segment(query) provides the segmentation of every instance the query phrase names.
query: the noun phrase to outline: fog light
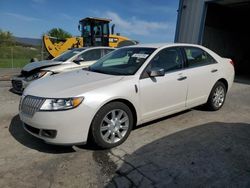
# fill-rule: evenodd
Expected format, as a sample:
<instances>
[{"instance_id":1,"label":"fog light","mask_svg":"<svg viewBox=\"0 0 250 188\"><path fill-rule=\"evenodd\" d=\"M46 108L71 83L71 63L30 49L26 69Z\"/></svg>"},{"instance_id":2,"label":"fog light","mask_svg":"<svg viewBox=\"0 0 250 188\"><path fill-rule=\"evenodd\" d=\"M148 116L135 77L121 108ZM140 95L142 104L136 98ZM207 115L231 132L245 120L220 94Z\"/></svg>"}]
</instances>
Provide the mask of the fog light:
<instances>
[{"instance_id":1,"label":"fog light","mask_svg":"<svg viewBox=\"0 0 250 188\"><path fill-rule=\"evenodd\" d=\"M57 131L55 130L41 130L41 136L49 138L55 138L57 133Z\"/></svg>"}]
</instances>

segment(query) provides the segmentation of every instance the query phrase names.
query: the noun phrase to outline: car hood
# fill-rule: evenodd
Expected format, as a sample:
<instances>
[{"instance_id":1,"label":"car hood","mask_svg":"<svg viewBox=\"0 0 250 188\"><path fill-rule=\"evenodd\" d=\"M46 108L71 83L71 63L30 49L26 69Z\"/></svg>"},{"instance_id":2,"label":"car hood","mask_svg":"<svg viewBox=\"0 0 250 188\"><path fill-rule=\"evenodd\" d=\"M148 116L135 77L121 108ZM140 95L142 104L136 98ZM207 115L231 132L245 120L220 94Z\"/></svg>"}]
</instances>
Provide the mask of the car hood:
<instances>
[{"instance_id":1,"label":"car hood","mask_svg":"<svg viewBox=\"0 0 250 188\"><path fill-rule=\"evenodd\" d=\"M85 93L92 90L102 88L100 87L105 87L110 84L112 84L122 79L124 76L116 76L87 71L83 70L73 71L54 75L37 80L31 83L24 91L24 95L31 95L35 96L51 98L70 97L80 96Z\"/></svg>"},{"instance_id":2,"label":"car hood","mask_svg":"<svg viewBox=\"0 0 250 188\"><path fill-rule=\"evenodd\" d=\"M41 61L29 63L23 67L22 71L28 72L33 70L35 69L39 69L47 67L52 66L58 65L64 63L60 61L47 60L43 60L45 61Z\"/></svg>"},{"instance_id":3,"label":"car hood","mask_svg":"<svg viewBox=\"0 0 250 188\"><path fill-rule=\"evenodd\" d=\"M73 70L77 68L79 68L83 67L75 63L69 62L71 63L67 63L56 65L54 65L51 67L42 68L43 71L50 71L56 73L63 72L61 71L68 70Z\"/></svg>"},{"instance_id":4,"label":"car hood","mask_svg":"<svg viewBox=\"0 0 250 188\"><path fill-rule=\"evenodd\" d=\"M42 68L42 70L47 71L51 71L57 73L63 72L66 71L74 70L84 68L89 66L96 62L97 61L84 61L79 64L71 62L64 63L57 65L55 65L51 67Z\"/></svg>"}]
</instances>

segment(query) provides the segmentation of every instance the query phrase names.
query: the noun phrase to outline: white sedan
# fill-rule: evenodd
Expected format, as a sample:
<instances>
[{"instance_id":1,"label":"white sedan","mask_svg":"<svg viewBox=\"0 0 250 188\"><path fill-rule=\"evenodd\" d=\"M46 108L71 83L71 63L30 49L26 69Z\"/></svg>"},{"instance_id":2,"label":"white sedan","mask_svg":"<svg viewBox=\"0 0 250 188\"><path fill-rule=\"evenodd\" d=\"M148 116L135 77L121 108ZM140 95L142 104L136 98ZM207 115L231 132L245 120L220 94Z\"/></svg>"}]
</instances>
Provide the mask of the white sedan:
<instances>
[{"instance_id":1,"label":"white sedan","mask_svg":"<svg viewBox=\"0 0 250 188\"><path fill-rule=\"evenodd\" d=\"M27 86L29 84L33 81L51 75L83 68L91 65L99 59L108 53L114 50L114 48L108 47L93 47L89 48L86 47L82 48L75 48L67 51L55 58L51 60L47 60L29 63L23 67L20 75L12 78L12 85L14 92L18 93L22 93L22 92Z\"/></svg>"},{"instance_id":2,"label":"white sedan","mask_svg":"<svg viewBox=\"0 0 250 188\"><path fill-rule=\"evenodd\" d=\"M229 59L223 58L203 46L187 44L157 44L155 45L139 45L117 49L90 66L88 70L80 70L51 76L31 83L24 92L21 100L20 109L20 117L23 123L25 130L31 134L49 143L56 144L79 144L86 143L90 137L99 146L103 148L110 148L118 145L124 142L129 135L132 128L137 125L200 105L205 104L209 110L217 110L221 108L225 102L226 94L232 85L234 78L234 71L233 62Z\"/></svg>"}]
</instances>

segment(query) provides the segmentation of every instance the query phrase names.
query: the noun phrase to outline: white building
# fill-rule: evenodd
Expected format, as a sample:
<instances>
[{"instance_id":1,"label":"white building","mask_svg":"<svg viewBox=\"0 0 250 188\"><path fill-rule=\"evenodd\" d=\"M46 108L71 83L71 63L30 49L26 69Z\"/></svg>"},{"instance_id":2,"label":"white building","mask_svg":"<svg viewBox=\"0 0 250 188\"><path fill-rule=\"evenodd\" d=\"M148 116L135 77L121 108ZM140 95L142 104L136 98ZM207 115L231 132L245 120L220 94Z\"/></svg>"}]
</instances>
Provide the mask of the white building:
<instances>
[{"instance_id":1,"label":"white building","mask_svg":"<svg viewBox=\"0 0 250 188\"><path fill-rule=\"evenodd\" d=\"M219 54L223 56L232 58L235 63L236 73L239 74L250 75L250 26L250 0L180 0L179 4L177 24L176 29L175 42L180 42L201 44L215 51Z\"/></svg>"}]
</instances>

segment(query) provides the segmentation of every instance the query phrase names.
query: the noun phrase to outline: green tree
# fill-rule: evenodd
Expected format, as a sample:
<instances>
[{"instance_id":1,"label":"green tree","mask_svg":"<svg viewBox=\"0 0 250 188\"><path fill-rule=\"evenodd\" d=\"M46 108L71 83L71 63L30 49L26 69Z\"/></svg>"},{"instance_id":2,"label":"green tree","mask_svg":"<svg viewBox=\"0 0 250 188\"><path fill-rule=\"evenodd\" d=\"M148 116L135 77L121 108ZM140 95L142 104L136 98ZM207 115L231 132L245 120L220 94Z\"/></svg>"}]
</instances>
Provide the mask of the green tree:
<instances>
[{"instance_id":1,"label":"green tree","mask_svg":"<svg viewBox=\"0 0 250 188\"><path fill-rule=\"evenodd\" d=\"M14 38L12 33L8 31L4 31L0 29L0 45L12 45L14 42Z\"/></svg>"},{"instance_id":2,"label":"green tree","mask_svg":"<svg viewBox=\"0 0 250 188\"><path fill-rule=\"evenodd\" d=\"M72 35L68 32L60 28L54 28L50 30L47 32L47 36L48 35L52 37L55 37L56 39L61 40L72 37Z\"/></svg>"}]
</instances>

